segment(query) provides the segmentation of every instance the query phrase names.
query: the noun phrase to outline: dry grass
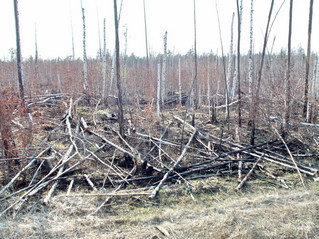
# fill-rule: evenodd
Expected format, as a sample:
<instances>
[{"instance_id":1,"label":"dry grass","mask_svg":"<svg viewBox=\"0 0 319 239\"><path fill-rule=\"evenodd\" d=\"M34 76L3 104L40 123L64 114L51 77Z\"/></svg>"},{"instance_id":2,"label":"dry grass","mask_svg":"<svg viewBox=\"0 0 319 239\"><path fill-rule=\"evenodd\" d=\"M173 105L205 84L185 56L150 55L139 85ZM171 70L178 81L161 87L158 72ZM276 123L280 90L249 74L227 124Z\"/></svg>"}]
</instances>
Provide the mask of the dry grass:
<instances>
[{"instance_id":1,"label":"dry grass","mask_svg":"<svg viewBox=\"0 0 319 239\"><path fill-rule=\"evenodd\" d=\"M295 189L290 191L273 188L267 188L260 185L248 186L245 192L237 192L233 190L234 183L225 181L221 182L212 179L203 181L193 182L194 186L193 194L196 201L194 201L183 185L164 188L158 201L150 201L146 198L142 199L130 198L113 200L97 214L94 213L98 205L104 200L100 197L86 198L77 198L55 197L49 207L45 207L36 202L28 204L24 212L15 215L9 215L5 218L0 218L0 238L115 238L222 238L319 238L319 208L318 191L319 185L312 183L308 189ZM160 228L164 232L160 232L156 227ZM168 237L163 234L169 234Z\"/></svg>"}]
</instances>

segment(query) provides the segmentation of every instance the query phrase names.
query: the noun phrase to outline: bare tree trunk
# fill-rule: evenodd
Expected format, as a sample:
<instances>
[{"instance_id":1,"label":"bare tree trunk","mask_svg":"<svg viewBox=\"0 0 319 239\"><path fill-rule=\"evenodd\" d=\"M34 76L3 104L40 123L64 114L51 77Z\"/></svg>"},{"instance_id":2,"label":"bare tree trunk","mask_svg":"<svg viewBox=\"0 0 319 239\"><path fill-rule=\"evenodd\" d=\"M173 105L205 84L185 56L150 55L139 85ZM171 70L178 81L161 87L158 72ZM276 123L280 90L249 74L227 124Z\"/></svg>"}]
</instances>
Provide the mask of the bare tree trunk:
<instances>
[{"instance_id":1,"label":"bare tree trunk","mask_svg":"<svg viewBox=\"0 0 319 239\"><path fill-rule=\"evenodd\" d=\"M16 37L17 56L17 63L18 79L19 91L20 97L22 101L23 106L25 106L25 100L24 98L25 94L24 89L24 85L22 71L22 60L21 55L20 36L19 15L18 10L18 4L17 0L14 0L14 9L15 19Z\"/></svg>"},{"instance_id":2,"label":"bare tree trunk","mask_svg":"<svg viewBox=\"0 0 319 239\"><path fill-rule=\"evenodd\" d=\"M102 100L105 104L106 102L106 80L107 66L107 62L106 45L106 20L104 17L103 24L103 59L102 72L103 76L102 94Z\"/></svg>"},{"instance_id":3,"label":"bare tree trunk","mask_svg":"<svg viewBox=\"0 0 319 239\"><path fill-rule=\"evenodd\" d=\"M254 80L253 73L253 17L254 7L253 9L254 0L251 0L251 4L250 19L250 39L249 58L249 64L248 68L249 73L248 73L249 91L249 97L250 109L252 106L252 104L254 83L253 78Z\"/></svg>"},{"instance_id":4,"label":"bare tree trunk","mask_svg":"<svg viewBox=\"0 0 319 239\"><path fill-rule=\"evenodd\" d=\"M216 4L216 11L218 20L219 32L220 41L222 54L222 60L224 75L225 88L226 108L226 120L228 127L229 125L230 114L229 109L229 92L227 84L226 75L226 66L224 54L223 45L222 37L221 32L220 20L219 15L217 4L217 1ZM217 98L218 96L218 89L217 91ZM218 104L218 99L216 103Z\"/></svg>"},{"instance_id":5,"label":"bare tree trunk","mask_svg":"<svg viewBox=\"0 0 319 239\"><path fill-rule=\"evenodd\" d=\"M160 63L158 63L157 66L157 95L156 102L157 110L157 114L158 118L160 116L161 106L160 107L161 101L161 82L160 67Z\"/></svg>"},{"instance_id":6,"label":"bare tree trunk","mask_svg":"<svg viewBox=\"0 0 319 239\"><path fill-rule=\"evenodd\" d=\"M313 0L310 0L309 14L308 29L308 35L307 54L306 65L305 84L304 105L303 112L303 116L305 119L308 114L309 106L308 108L309 94L309 77L310 65L311 47L311 43L312 25L313 7ZM308 118L307 121L309 120Z\"/></svg>"},{"instance_id":7,"label":"bare tree trunk","mask_svg":"<svg viewBox=\"0 0 319 239\"><path fill-rule=\"evenodd\" d=\"M74 37L73 26L72 17L71 20L71 28L72 42L72 59L74 62L75 58L75 54L74 41Z\"/></svg>"},{"instance_id":8,"label":"bare tree trunk","mask_svg":"<svg viewBox=\"0 0 319 239\"><path fill-rule=\"evenodd\" d=\"M144 22L145 38L145 42L146 52L147 68L149 68L149 59L148 44L147 29L146 13L145 0L143 0L144 17Z\"/></svg>"},{"instance_id":9,"label":"bare tree trunk","mask_svg":"<svg viewBox=\"0 0 319 239\"><path fill-rule=\"evenodd\" d=\"M99 17L98 6L96 5L97 14L97 18L98 32L98 37L99 49L98 53L99 59L102 59L102 54L101 41L100 26L100 22L99 24L100 20Z\"/></svg>"},{"instance_id":10,"label":"bare tree trunk","mask_svg":"<svg viewBox=\"0 0 319 239\"><path fill-rule=\"evenodd\" d=\"M193 82L194 96L194 105L195 109L198 109L199 93L198 84L197 75L198 71L197 62L197 38L196 33L197 35L196 26L196 0L194 0L194 78Z\"/></svg>"},{"instance_id":11,"label":"bare tree trunk","mask_svg":"<svg viewBox=\"0 0 319 239\"><path fill-rule=\"evenodd\" d=\"M242 124L241 113L241 88L240 73L241 75L240 68L240 59L241 55L240 50L241 32L241 28L242 10L242 0L239 7L239 1L237 0L237 6L238 24L238 34L237 53L237 76L238 92L237 90L238 96L238 125L240 128Z\"/></svg>"},{"instance_id":12,"label":"bare tree trunk","mask_svg":"<svg viewBox=\"0 0 319 239\"><path fill-rule=\"evenodd\" d=\"M124 131L124 120L123 107L122 94L121 83L120 64L120 52L119 43L118 24L117 4L117 0L114 0L114 13L115 33L115 48L116 54L115 52L116 58L116 72L117 80L118 100L118 110L119 132L122 137L124 137L125 136Z\"/></svg>"},{"instance_id":13,"label":"bare tree trunk","mask_svg":"<svg viewBox=\"0 0 319 239\"><path fill-rule=\"evenodd\" d=\"M88 67L87 62L86 45L86 30L85 15L85 11L82 4L82 0L81 2L82 13L83 29L83 74L84 80L83 85L84 93L86 97L86 100L90 101L89 100L88 83Z\"/></svg>"},{"instance_id":14,"label":"bare tree trunk","mask_svg":"<svg viewBox=\"0 0 319 239\"><path fill-rule=\"evenodd\" d=\"M179 92L179 102L181 106L182 104L182 92L181 77L181 59L179 56L178 67L178 76Z\"/></svg>"},{"instance_id":15,"label":"bare tree trunk","mask_svg":"<svg viewBox=\"0 0 319 239\"><path fill-rule=\"evenodd\" d=\"M234 12L232 15L231 27L230 46L228 62L228 67L226 79L227 88L229 92L228 92L230 100L232 100L234 96L230 90L231 89L230 82L230 81L232 74L233 68L232 70L233 62L233 32L234 16ZM233 86L234 85L237 83L233 82Z\"/></svg>"},{"instance_id":16,"label":"bare tree trunk","mask_svg":"<svg viewBox=\"0 0 319 239\"><path fill-rule=\"evenodd\" d=\"M291 106L291 84L290 80L291 70L291 46L292 26L292 22L293 4L293 0L290 0L289 22L288 42L287 70L286 81L286 88L285 86L286 96L285 104L286 108L285 111L284 124L285 132L288 128L288 125L290 120Z\"/></svg>"},{"instance_id":17,"label":"bare tree trunk","mask_svg":"<svg viewBox=\"0 0 319 239\"><path fill-rule=\"evenodd\" d=\"M253 103L251 111L252 111L251 116L252 118L250 124L251 129L250 142L251 145L254 145L255 140L256 120L259 104L259 96L262 73L264 61L266 50L268 40L269 32L269 27L273 9L274 4L274 0L271 0L271 5L269 11L266 29L264 37L263 49L261 58L260 69L259 67L257 86L256 93L254 97Z\"/></svg>"},{"instance_id":18,"label":"bare tree trunk","mask_svg":"<svg viewBox=\"0 0 319 239\"><path fill-rule=\"evenodd\" d=\"M34 86L33 82L35 81L37 85L39 81L39 73L38 56L38 50L37 33L37 28L35 24L35 70L34 68L35 72L35 79L31 81L30 97L32 96L33 86Z\"/></svg>"},{"instance_id":19,"label":"bare tree trunk","mask_svg":"<svg viewBox=\"0 0 319 239\"><path fill-rule=\"evenodd\" d=\"M163 60L162 71L161 94L161 99L163 105L166 99L167 89L167 78L166 80L167 72L167 32L165 32L163 40L164 42L164 51Z\"/></svg>"}]
</instances>

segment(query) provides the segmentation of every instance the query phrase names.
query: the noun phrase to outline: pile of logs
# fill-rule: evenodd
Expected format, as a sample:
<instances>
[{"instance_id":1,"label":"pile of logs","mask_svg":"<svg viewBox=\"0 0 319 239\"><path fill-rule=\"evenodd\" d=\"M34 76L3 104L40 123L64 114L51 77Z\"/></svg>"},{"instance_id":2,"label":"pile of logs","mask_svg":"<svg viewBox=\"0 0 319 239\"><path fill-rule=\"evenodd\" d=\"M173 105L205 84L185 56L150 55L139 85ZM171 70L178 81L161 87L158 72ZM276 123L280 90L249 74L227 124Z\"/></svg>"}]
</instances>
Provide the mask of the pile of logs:
<instances>
[{"instance_id":1,"label":"pile of logs","mask_svg":"<svg viewBox=\"0 0 319 239\"><path fill-rule=\"evenodd\" d=\"M21 163L21 167L4 185L0 190L0 202L15 199L11 204L0 213L1 215L35 195L41 195L43 204L48 204L53 195L64 196L105 196L107 201L110 197L133 196L147 196L155 199L164 184L173 184L177 181L187 182L191 180L212 177L233 176L239 183L235 190L240 190L248 179L252 176L267 180L282 187L289 188L289 186L282 177L277 177L272 168L298 173L300 180L304 185L303 176L315 177L318 172L317 168L302 164L290 150L285 141L278 135L277 139L253 145L244 145L234 142L229 138L218 137L205 129L195 128L177 115L163 128L160 135L154 136L140 132L136 129L128 131L125 138L118 134L116 121L97 122L88 116L74 115L76 104L70 99L68 109L58 123L52 127L43 140L42 149L38 151L36 155L27 157ZM75 185L83 188L84 193L75 190ZM0 167L4 168L5 159L0 159ZM63 142L63 147L57 147L58 143ZM127 189L144 188L141 191ZM112 192L106 193L107 189L112 189ZM20 184L23 177L24 182Z\"/></svg>"}]
</instances>

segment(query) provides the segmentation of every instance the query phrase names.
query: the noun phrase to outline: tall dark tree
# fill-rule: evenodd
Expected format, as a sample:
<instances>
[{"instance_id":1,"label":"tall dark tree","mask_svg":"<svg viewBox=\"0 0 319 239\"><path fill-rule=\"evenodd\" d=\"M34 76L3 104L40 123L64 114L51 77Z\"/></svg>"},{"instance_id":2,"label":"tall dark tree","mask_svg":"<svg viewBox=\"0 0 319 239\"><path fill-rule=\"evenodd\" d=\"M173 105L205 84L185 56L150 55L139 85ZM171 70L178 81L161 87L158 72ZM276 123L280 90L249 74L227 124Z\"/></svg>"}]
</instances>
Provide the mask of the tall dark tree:
<instances>
[{"instance_id":1,"label":"tall dark tree","mask_svg":"<svg viewBox=\"0 0 319 239\"><path fill-rule=\"evenodd\" d=\"M118 112L119 128L119 132L121 136L125 136L124 133L124 120L123 105L122 94L121 81L120 62L120 53L119 42L118 23L117 4L117 0L114 0L114 14L115 34L115 54L116 74L117 82L118 98L118 102L117 100L118 106Z\"/></svg>"},{"instance_id":2,"label":"tall dark tree","mask_svg":"<svg viewBox=\"0 0 319 239\"><path fill-rule=\"evenodd\" d=\"M15 18L16 36L16 41L17 53L16 51L17 57L16 55L17 61L18 80L20 97L22 100L24 106L24 95L25 97L24 89L24 85L22 71L22 61L21 54L20 35L19 18L18 5L18 1L16 0L14 0L14 12Z\"/></svg>"},{"instance_id":3,"label":"tall dark tree","mask_svg":"<svg viewBox=\"0 0 319 239\"><path fill-rule=\"evenodd\" d=\"M309 14L308 29L308 35L307 52L306 65L305 84L304 104L303 113L303 117L306 118L308 114L309 106L308 108L309 94L309 77L310 65L311 47L311 42L312 26L313 8L313 0L310 0Z\"/></svg>"},{"instance_id":4,"label":"tall dark tree","mask_svg":"<svg viewBox=\"0 0 319 239\"><path fill-rule=\"evenodd\" d=\"M257 86L255 95L253 97L253 101L251 110L251 114L250 114L252 118L250 122L251 131L250 140L251 145L254 145L255 139L256 123L256 119L258 111L260 97L259 96L260 88L261 84L262 74L264 62L266 51L269 36L269 32L270 22L273 10L274 2L274 0L272 0L271 3L268 16L267 24L264 37L263 48L261 59L260 67L258 73Z\"/></svg>"},{"instance_id":5,"label":"tall dark tree","mask_svg":"<svg viewBox=\"0 0 319 239\"><path fill-rule=\"evenodd\" d=\"M199 95L197 75L197 43L196 20L196 0L194 0L194 78L193 82L194 98L194 103L195 109L198 109Z\"/></svg>"},{"instance_id":6,"label":"tall dark tree","mask_svg":"<svg viewBox=\"0 0 319 239\"><path fill-rule=\"evenodd\" d=\"M291 72L291 47L292 27L292 22L293 4L293 0L290 0L289 22L288 41L288 46L287 61L287 65L286 84L285 88L286 92L286 100L285 105L286 103L285 116L284 118L285 122L285 129L287 125L288 126L290 120L291 106L291 82L290 78Z\"/></svg>"}]
</instances>

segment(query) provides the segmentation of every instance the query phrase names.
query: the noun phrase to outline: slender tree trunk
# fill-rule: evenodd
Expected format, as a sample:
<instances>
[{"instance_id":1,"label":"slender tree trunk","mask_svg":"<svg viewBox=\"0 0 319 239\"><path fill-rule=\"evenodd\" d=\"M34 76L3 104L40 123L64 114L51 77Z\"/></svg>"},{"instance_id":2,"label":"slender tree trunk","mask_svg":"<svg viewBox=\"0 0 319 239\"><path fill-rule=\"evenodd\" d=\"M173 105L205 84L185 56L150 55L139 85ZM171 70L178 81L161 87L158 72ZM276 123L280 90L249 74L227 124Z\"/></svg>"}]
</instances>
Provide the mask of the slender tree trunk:
<instances>
[{"instance_id":1,"label":"slender tree trunk","mask_svg":"<svg viewBox=\"0 0 319 239\"><path fill-rule=\"evenodd\" d=\"M149 68L149 59L148 44L147 29L146 13L145 0L143 0L144 17L144 23L145 39L146 55L147 64L147 68Z\"/></svg>"},{"instance_id":2,"label":"slender tree trunk","mask_svg":"<svg viewBox=\"0 0 319 239\"><path fill-rule=\"evenodd\" d=\"M234 95L232 94L231 89L231 84L230 80L232 76L233 66L233 32L234 16L234 12L232 15L231 27L230 44L229 56L228 61L228 68L227 72L226 81L228 91L229 99L232 100ZM233 85L235 85L235 82L233 82Z\"/></svg>"},{"instance_id":3,"label":"slender tree trunk","mask_svg":"<svg viewBox=\"0 0 319 239\"><path fill-rule=\"evenodd\" d=\"M163 59L162 72L162 76L161 97L162 105L164 105L165 99L166 101L167 87L167 78L166 80L167 74L167 32L165 32L163 40L164 42L164 50Z\"/></svg>"},{"instance_id":4,"label":"slender tree trunk","mask_svg":"<svg viewBox=\"0 0 319 239\"><path fill-rule=\"evenodd\" d=\"M16 0L14 0L14 9L15 19L16 37L17 56L17 63L18 79L19 91L20 97L22 101L23 106L25 106L25 100L24 84L22 72L22 59L21 55L20 36L19 15L18 10L18 1Z\"/></svg>"},{"instance_id":5,"label":"slender tree trunk","mask_svg":"<svg viewBox=\"0 0 319 239\"><path fill-rule=\"evenodd\" d=\"M313 0L310 0L309 14L308 29L308 35L307 54L306 65L305 84L304 105L303 112L303 117L306 118L308 114L309 106L308 108L309 100L309 76L310 66L311 48L311 43L312 25L313 7Z\"/></svg>"},{"instance_id":6,"label":"slender tree trunk","mask_svg":"<svg viewBox=\"0 0 319 239\"><path fill-rule=\"evenodd\" d=\"M179 92L179 102L181 106L182 104L182 91L181 76L181 59L179 56L178 67L178 76Z\"/></svg>"},{"instance_id":7,"label":"slender tree trunk","mask_svg":"<svg viewBox=\"0 0 319 239\"><path fill-rule=\"evenodd\" d=\"M194 78L193 82L194 96L194 105L195 109L198 109L199 94L198 83L197 76L198 72L197 59L197 40L196 19L196 0L194 0L194 36Z\"/></svg>"},{"instance_id":8,"label":"slender tree trunk","mask_svg":"<svg viewBox=\"0 0 319 239\"><path fill-rule=\"evenodd\" d=\"M241 111L241 86L240 73L241 75L240 66L240 60L241 54L240 50L241 36L241 28L242 10L242 0L239 7L239 0L237 0L237 6L238 24L238 33L237 52L237 76L238 92L237 90L238 98L238 125L240 128L242 124Z\"/></svg>"},{"instance_id":9,"label":"slender tree trunk","mask_svg":"<svg viewBox=\"0 0 319 239\"><path fill-rule=\"evenodd\" d=\"M269 11L266 29L264 37L263 49L261 57L261 61L259 70L258 75L257 87L255 96L254 97L252 111L251 115L252 117L250 124L251 130L251 135L250 141L251 145L254 145L255 140L256 120L259 104L259 95L263 68L265 55L266 54L266 50L269 34L269 27L273 9L274 4L274 0L271 0L271 5Z\"/></svg>"},{"instance_id":10,"label":"slender tree trunk","mask_svg":"<svg viewBox=\"0 0 319 239\"><path fill-rule=\"evenodd\" d=\"M88 66L87 62L86 45L86 30L85 15L85 11L82 4L82 0L81 2L82 13L83 29L83 75L84 79L83 84L84 93L86 97L86 100L90 101L89 100L88 83Z\"/></svg>"},{"instance_id":11,"label":"slender tree trunk","mask_svg":"<svg viewBox=\"0 0 319 239\"><path fill-rule=\"evenodd\" d=\"M249 56L249 63L248 69L249 73L248 73L249 91L249 99L250 107L251 109L252 105L254 83L253 78L254 80L253 73L253 19L254 5L254 0L251 0L251 4L250 19L250 39Z\"/></svg>"},{"instance_id":12,"label":"slender tree trunk","mask_svg":"<svg viewBox=\"0 0 319 239\"><path fill-rule=\"evenodd\" d=\"M290 120L291 106L291 84L290 80L291 70L291 47L292 27L292 22L293 4L293 0L290 0L289 22L288 42L287 70L286 81L286 88L285 86L286 96L285 104L286 108L285 110L284 125L285 130L286 132Z\"/></svg>"},{"instance_id":13,"label":"slender tree trunk","mask_svg":"<svg viewBox=\"0 0 319 239\"><path fill-rule=\"evenodd\" d=\"M121 83L120 64L120 53L119 42L118 23L117 4L117 0L114 0L114 14L115 34L115 48L116 54L115 52L116 58L116 74L117 80L118 100L118 110L119 132L122 137L124 137L125 136L124 131L124 120L123 107L122 94Z\"/></svg>"},{"instance_id":14,"label":"slender tree trunk","mask_svg":"<svg viewBox=\"0 0 319 239\"><path fill-rule=\"evenodd\" d=\"M161 80L160 67L160 63L158 63L157 66L157 95L156 102L157 110L157 114L158 118L160 116L161 108L160 103L161 105Z\"/></svg>"},{"instance_id":15,"label":"slender tree trunk","mask_svg":"<svg viewBox=\"0 0 319 239\"><path fill-rule=\"evenodd\" d=\"M37 28L35 24L35 69L34 67L35 73L35 79L31 81L30 97L32 97L32 91L34 90L34 86L33 82L35 81L37 85L39 81L39 73L38 56L38 50L37 33Z\"/></svg>"},{"instance_id":16,"label":"slender tree trunk","mask_svg":"<svg viewBox=\"0 0 319 239\"><path fill-rule=\"evenodd\" d=\"M219 14L217 5L217 1L216 4L216 11L218 20L219 32L220 41L222 54L222 60L223 68L225 87L226 111L226 120L228 127L229 125L230 114L229 109L229 92L227 84L226 75L226 66L224 52L223 47L223 43L222 39L221 30ZM218 96L218 89L217 91L217 98ZM218 104L218 99L216 103Z\"/></svg>"},{"instance_id":17,"label":"slender tree trunk","mask_svg":"<svg viewBox=\"0 0 319 239\"><path fill-rule=\"evenodd\" d=\"M104 17L103 24L103 61L102 70L103 78L102 76L103 81L102 90L102 100L105 104L106 102L106 83L107 65L106 42L106 20Z\"/></svg>"},{"instance_id":18,"label":"slender tree trunk","mask_svg":"<svg viewBox=\"0 0 319 239\"><path fill-rule=\"evenodd\" d=\"M74 63L75 60L75 54L74 41L74 37L73 26L72 17L71 20L71 30L72 40L71 38L72 42L72 59Z\"/></svg>"}]
</instances>

